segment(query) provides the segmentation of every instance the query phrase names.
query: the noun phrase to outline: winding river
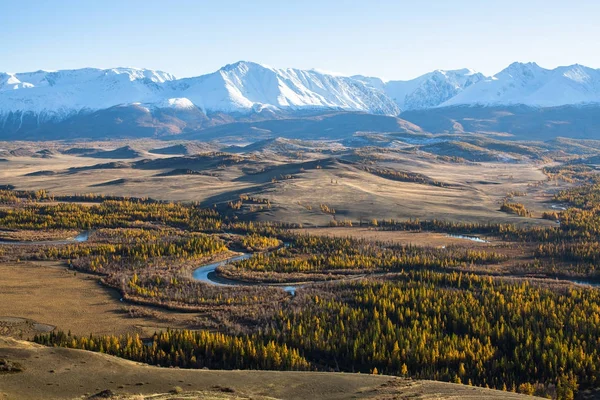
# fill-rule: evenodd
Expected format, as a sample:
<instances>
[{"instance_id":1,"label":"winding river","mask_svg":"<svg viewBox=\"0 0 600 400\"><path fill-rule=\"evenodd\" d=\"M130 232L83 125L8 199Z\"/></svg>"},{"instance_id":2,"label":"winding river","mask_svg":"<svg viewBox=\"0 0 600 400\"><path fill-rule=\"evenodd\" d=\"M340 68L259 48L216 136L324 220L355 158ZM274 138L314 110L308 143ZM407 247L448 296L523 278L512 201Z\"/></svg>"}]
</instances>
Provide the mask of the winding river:
<instances>
[{"instance_id":1,"label":"winding river","mask_svg":"<svg viewBox=\"0 0 600 400\"><path fill-rule=\"evenodd\" d=\"M294 296L297 288L303 286L298 284L285 286L284 284L261 283L255 282L246 282L222 277L216 274L216 270L218 267L241 260L247 259L251 257L252 253L243 253L243 254L236 256L217 262L207 264L198 268L193 271L193 279L213 285L224 286L262 286L279 287ZM600 288L600 282L588 281L575 278L571 279L565 278L558 278L558 280L564 281L568 281L577 285L588 286L596 288ZM465 239L472 240L472 237L459 237ZM479 242L484 240L476 238Z\"/></svg>"},{"instance_id":2,"label":"winding river","mask_svg":"<svg viewBox=\"0 0 600 400\"><path fill-rule=\"evenodd\" d=\"M251 257L252 253L242 253L241 255L229 258L221 261L208 264L200 267L194 270L192 275L193 279L210 284L222 286L264 286L279 287L293 296L295 295L296 289L301 285L289 285L268 283L248 282L241 281L225 278L217 275L216 270L219 266L223 266L234 262L247 259Z\"/></svg>"},{"instance_id":3,"label":"winding river","mask_svg":"<svg viewBox=\"0 0 600 400\"><path fill-rule=\"evenodd\" d=\"M553 204L552 203L551 208L555 210L566 211L567 209L567 207L563 205L557 204Z\"/></svg>"},{"instance_id":4,"label":"winding river","mask_svg":"<svg viewBox=\"0 0 600 400\"><path fill-rule=\"evenodd\" d=\"M24 241L0 240L0 245L61 245L77 243L86 242L89 238L90 231L84 231L79 234L73 238L54 240L38 241Z\"/></svg>"},{"instance_id":5,"label":"winding river","mask_svg":"<svg viewBox=\"0 0 600 400\"><path fill-rule=\"evenodd\" d=\"M586 281L575 279L564 279L579 285L589 286L597 288L600 288L600 283L598 282Z\"/></svg>"},{"instance_id":6,"label":"winding river","mask_svg":"<svg viewBox=\"0 0 600 400\"><path fill-rule=\"evenodd\" d=\"M576 278L556 278L559 280L568 281L574 284L585 286L590 286L596 288L600 288L600 283L596 281L589 281L583 280ZM468 240L480 243L490 243L489 241L475 236L471 236L458 234L448 234L447 237ZM547 279L552 279L551 277Z\"/></svg>"},{"instance_id":7,"label":"winding river","mask_svg":"<svg viewBox=\"0 0 600 400\"><path fill-rule=\"evenodd\" d=\"M252 253L242 253L242 254L220 261L201 266L194 270L192 275L195 280L218 286L263 286L278 287L294 296L297 288L304 286L300 284L289 285L272 283L248 282L225 278L217 275L216 270L219 266L250 258ZM0 245L63 245L86 242L89 239L90 231L85 231L72 238L67 239L40 241L20 241L0 240ZM576 278L558 278L561 280L571 282L578 285L600 288L600 282L583 280ZM489 243L488 241L474 236L460 235L450 234L446 236L460 239L469 240L481 243ZM284 246L289 246L289 243L285 243Z\"/></svg>"},{"instance_id":8,"label":"winding river","mask_svg":"<svg viewBox=\"0 0 600 400\"><path fill-rule=\"evenodd\" d=\"M475 236L471 236L458 234L448 234L447 237L459 239L468 240L480 243L489 243L489 241L480 238Z\"/></svg>"}]
</instances>

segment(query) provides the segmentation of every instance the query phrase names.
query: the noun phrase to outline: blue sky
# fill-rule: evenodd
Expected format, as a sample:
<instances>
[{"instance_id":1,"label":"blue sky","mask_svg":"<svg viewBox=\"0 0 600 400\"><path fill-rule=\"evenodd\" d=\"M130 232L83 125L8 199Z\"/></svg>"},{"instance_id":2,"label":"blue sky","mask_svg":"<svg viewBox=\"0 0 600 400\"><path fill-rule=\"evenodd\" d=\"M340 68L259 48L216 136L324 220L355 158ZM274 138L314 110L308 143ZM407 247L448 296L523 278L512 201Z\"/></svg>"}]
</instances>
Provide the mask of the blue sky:
<instances>
[{"instance_id":1,"label":"blue sky","mask_svg":"<svg viewBox=\"0 0 600 400\"><path fill-rule=\"evenodd\" d=\"M0 71L19 72L43 69L131 66L164 70L181 77L198 75L216 70L226 64L241 60L255 61L277 67L313 68L346 74L362 74L391 79L409 79L434 69L472 68L487 74L494 74L513 61L534 61L547 68L578 63L600 69L600 1L592 0L503 0L360 1L292 0L216 1L93 0L63 1L0 0Z\"/></svg>"}]
</instances>

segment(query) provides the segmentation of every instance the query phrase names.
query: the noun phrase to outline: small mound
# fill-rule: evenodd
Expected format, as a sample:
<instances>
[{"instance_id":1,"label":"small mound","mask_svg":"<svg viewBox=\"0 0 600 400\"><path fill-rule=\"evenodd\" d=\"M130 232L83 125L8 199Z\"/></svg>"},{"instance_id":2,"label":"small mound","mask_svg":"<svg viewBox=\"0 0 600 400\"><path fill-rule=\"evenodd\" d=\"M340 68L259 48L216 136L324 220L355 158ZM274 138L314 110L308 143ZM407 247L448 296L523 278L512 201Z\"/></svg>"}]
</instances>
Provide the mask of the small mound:
<instances>
[{"instance_id":1,"label":"small mound","mask_svg":"<svg viewBox=\"0 0 600 400\"><path fill-rule=\"evenodd\" d=\"M155 175L155 176L160 177L174 176L187 175L206 175L200 171L193 170L191 169L179 168L177 169L176 169Z\"/></svg>"},{"instance_id":2,"label":"small mound","mask_svg":"<svg viewBox=\"0 0 600 400\"><path fill-rule=\"evenodd\" d=\"M66 174L76 174L80 172L92 170L113 169L131 168L131 164L127 162L121 161L117 161L115 162L111 162L92 165L91 166L73 167L68 168L67 170L62 173Z\"/></svg>"},{"instance_id":3,"label":"small mound","mask_svg":"<svg viewBox=\"0 0 600 400\"><path fill-rule=\"evenodd\" d=\"M106 150L95 148L72 148L64 151L61 153L68 155L73 155L81 157L99 158L114 159L126 159L139 158L143 156L143 153L135 149L130 146L125 146L112 150Z\"/></svg>"},{"instance_id":4,"label":"small mound","mask_svg":"<svg viewBox=\"0 0 600 400\"><path fill-rule=\"evenodd\" d=\"M14 157L39 157L41 156L37 153L33 151L26 148L18 148L10 151L9 154Z\"/></svg>"},{"instance_id":5,"label":"small mound","mask_svg":"<svg viewBox=\"0 0 600 400\"><path fill-rule=\"evenodd\" d=\"M49 149L42 149L44 150L37 151L36 154L43 158L51 158L55 156L58 153L54 151Z\"/></svg>"},{"instance_id":6,"label":"small mound","mask_svg":"<svg viewBox=\"0 0 600 400\"><path fill-rule=\"evenodd\" d=\"M47 170L39 170L41 171L37 171L26 174L24 176L30 177L41 176L51 176L56 174L56 172L55 171Z\"/></svg>"},{"instance_id":7,"label":"small mound","mask_svg":"<svg viewBox=\"0 0 600 400\"><path fill-rule=\"evenodd\" d=\"M214 146L209 145L204 143L188 143L184 144L181 144L160 148L150 150L149 153L153 154L166 155L193 155L201 153L210 152L215 150Z\"/></svg>"},{"instance_id":8,"label":"small mound","mask_svg":"<svg viewBox=\"0 0 600 400\"><path fill-rule=\"evenodd\" d=\"M118 179L101 183L91 185L88 187L103 187L108 186L121 185L126 183L127 181L126 179L122 178L120 179Z\"/></svg>"},{"instance_id":9,"label":"small mound","mask_svg":"<svg viewBox=\"0 0 600 400\"><path fill-rule=\"evenodd\" d=\"M116 393L109 389L108 390L104 390L89 397L88 398L89 400L98 399L112 399L117 397Z\"/></svg>"},{"instance_id":10,"label":"small mound","mask_svg":"<svg viewBox=\"0 0 600 400\"><path fill-rule=\"evenodd\" d=\"M68 155L73 155L80 156L95 153L103 150L95 148L83 148L75 147L77 148L72 148L62 151L63 154Z\"/></svg>"},{"instance_id":11,"label":"small mound","mask_svg":"<svg viewBox=\"0 0 600 400\"><path fill-rule=\"evenodd\" d=\"M95 158L120 159L130 159L139 158L144 155L139 151L134 149L130 146L125 146L123 147L106 151L102 150L94 153L89 153L84 156L88 157Z\"/></svg>"},{"instance_id":12,"label":"small mound","mask_svg":"<svg viewBox=\"0 0 600 400\"><path fill-rule=\"evenodd\" d=\"M22 367L19 363L10 361L11 360L4 359L0 359L0 375L4 374L15 373L23 372L23 368Z\"/></svg>"},{"instance_id":13,"label":"small mound","mask_svg":"<svg viewBox=\"0 0 600 400\"><path fill-rule=\"evenodd\" d=\"M0 336L26 337L41 333L45 333L53 331L55 327L51 325L41 323L25 318L5 316L0 316Z\"/></svg>"}]
</instances>

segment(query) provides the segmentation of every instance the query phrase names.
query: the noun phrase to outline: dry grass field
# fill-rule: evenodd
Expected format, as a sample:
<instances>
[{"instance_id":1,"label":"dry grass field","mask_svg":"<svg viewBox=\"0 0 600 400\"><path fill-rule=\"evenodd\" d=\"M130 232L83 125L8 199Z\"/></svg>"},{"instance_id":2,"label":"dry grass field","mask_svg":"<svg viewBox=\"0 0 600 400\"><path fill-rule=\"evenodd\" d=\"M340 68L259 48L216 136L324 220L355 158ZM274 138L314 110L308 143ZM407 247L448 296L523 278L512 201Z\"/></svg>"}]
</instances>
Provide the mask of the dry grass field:
<instances>
[{"instance_id":1,"label":"dry grass field","mask_svg":"<svg viewBox=\"0 0 600 400\"><path fill-rule=\"evenodd\" d=\"M79 335L100 334L123 334L129 332L145 335L151 334L155 331L169 327L176 328L192 328L198 324L194 314L178 313L143 307L126 306L120 302L118 293L100 285L97 277L78 272L77 274L65 268L63 263L54 262L36 263L0 263L0 287L2 288L0 306L0 334L31 339L37 332L35 327L25 321L15 321L14 317L23 318Z\"/></svg>"}]
</instances>

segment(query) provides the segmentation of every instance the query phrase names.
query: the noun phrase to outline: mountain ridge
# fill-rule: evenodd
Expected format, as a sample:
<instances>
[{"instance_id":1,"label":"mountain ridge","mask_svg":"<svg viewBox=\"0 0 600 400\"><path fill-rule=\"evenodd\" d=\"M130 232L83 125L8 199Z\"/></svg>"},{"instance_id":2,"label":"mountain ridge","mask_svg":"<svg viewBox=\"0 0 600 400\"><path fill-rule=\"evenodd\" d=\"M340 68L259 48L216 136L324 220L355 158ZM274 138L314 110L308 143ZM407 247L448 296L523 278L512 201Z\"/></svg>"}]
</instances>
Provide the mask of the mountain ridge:
<instances>
[{"instance_id":1,"label":"mountain ridge","mask_svg":"<svg viewBox=\"0 0 600 400\"><path fill-rule=\"evenodd\" d=\"M551 106L595 103L600 102L600 70L576 64L547 70L534 63L514 63L490 78L471 69L447 70L436 70L410 80L396 80L384 81L379 78L356 75L348 77L326 74L313 69L276 68L248 61L240 61L225 66L215 72L195 77L177 79L174 75L156 70L123 67L104 69L89 68L53 71L39 71L20 73L0 73L0 115L31 112L46 118L61 118L83 111L95 111L118 105L138 104L161 108L196 106L204 112L251 112L266 109L277 110L324 109L367 112L372 114L397 115L402 111L468 104Z\"/></svg>"},{"instance_id":2,"label":"mountain ridge","mask_svg":"<svg viewBox=\"0 0 600 400\"><path fill-rule=\"evenodd\" d=\"M467 121L463 107L473 107L472 114L481 114L480 108L516 107L545 108L568 107L577 116L576 108L600 104L600 70L576 64L547 70L534 63L514 63L490 78L470 69L436 70L408 81L384 81L378 78L356 75L351 77L332 75L315 70L283 69L247 61L241 61L225 66L210 74L180 79L166 72L139 68L81 69L16 73L0 73L0 138L73 137L120 137L165 136L196 132L220 125L242 122L266 125L258 121L278 120L339 112L398 117L401 125L406 115L416 115L420 126L431 126L422 113L435 116L435 130L460 131L465 126L503 132L510 132L506 125L474 124ZM535 134L546 131L547 122L556 125L550 114L529 110L539 121ZM575 133L578 123L560 109L561 120ZM439 113L456 114L455 107L461 107L460 118L465 119L462 124ZM586 130L592 129L595 120L586 112ZM379 126L370 127L361 123L360 130L382 130ZM348 115L346 125L357 119ZM387 126L383 119L372 119ZM348 126L341 131L348 131L355 128ZM327 131L310 134L326 135ZM293 129L289 123L280 123Z\"/></svg>"}]
</instances>

